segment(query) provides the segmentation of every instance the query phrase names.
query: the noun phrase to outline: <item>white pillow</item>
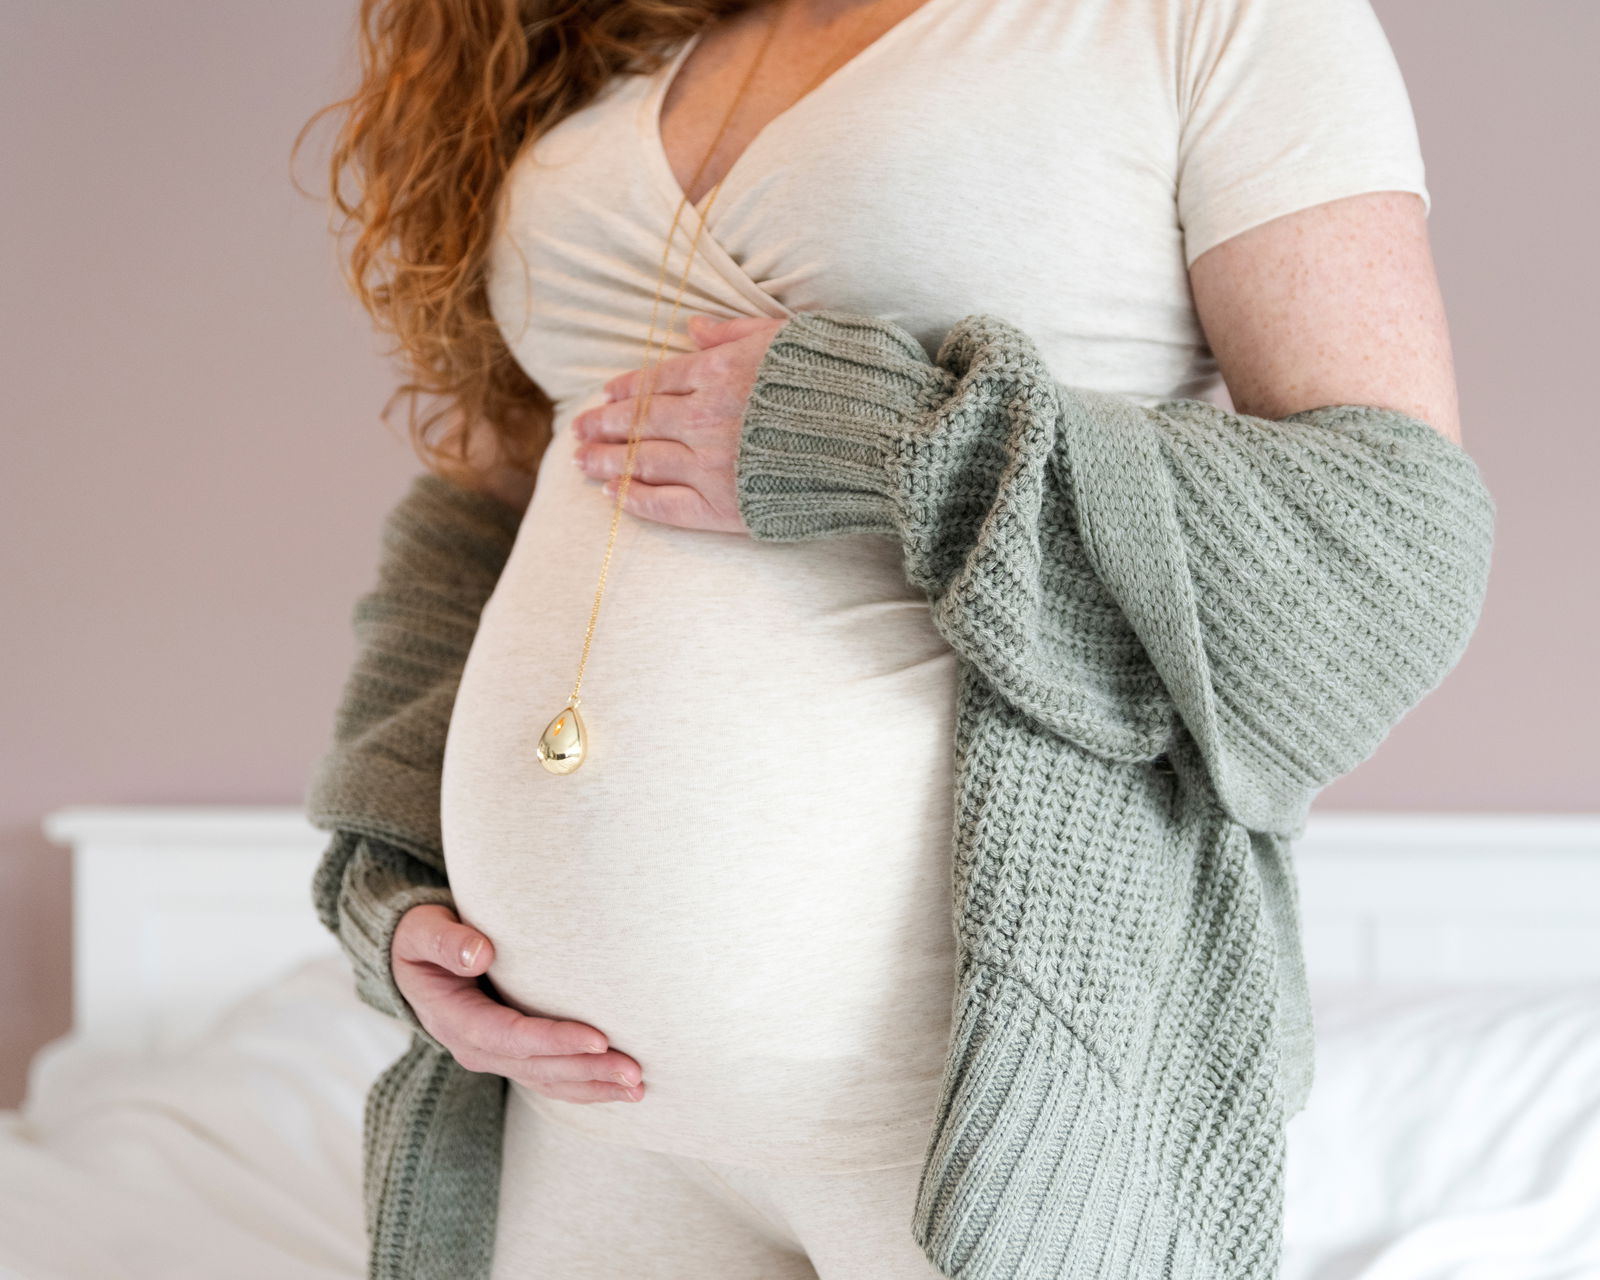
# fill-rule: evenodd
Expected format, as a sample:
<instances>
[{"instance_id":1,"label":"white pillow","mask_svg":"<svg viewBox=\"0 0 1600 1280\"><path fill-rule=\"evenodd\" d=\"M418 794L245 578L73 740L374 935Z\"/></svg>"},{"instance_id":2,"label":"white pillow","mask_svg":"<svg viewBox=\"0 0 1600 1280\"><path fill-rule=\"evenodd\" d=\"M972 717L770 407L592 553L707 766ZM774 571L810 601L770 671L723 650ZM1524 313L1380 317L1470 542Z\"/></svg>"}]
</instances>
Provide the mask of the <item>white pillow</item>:
<instances>
[{"instance_id":1,"label":"white pillow","mask_svg":"<svg viewBox=\"0 0 1600 1280\"><path fill-rule=\"evenodd\" d=\"M1323 985L1312 992L1317 1042L1316 1073L1308 1106L1288 1124L1284 1280L1573 1280L1600 1277L1600 983L1375 987Z\"/></svg>"}]
</instances>

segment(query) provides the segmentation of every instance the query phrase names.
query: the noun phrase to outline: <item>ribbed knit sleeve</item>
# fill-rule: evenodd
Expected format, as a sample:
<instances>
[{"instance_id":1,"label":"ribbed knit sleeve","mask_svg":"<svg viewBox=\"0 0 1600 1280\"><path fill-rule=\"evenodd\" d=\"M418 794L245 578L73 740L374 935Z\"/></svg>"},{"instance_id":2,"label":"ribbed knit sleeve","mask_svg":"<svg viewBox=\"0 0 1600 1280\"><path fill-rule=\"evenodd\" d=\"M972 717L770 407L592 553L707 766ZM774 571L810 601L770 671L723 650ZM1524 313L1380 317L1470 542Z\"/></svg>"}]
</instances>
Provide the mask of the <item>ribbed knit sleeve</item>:
<instances>
[{"instance_id":1,"label":"ribbed knit sleeve","mask_svg":"<svg viewBox=\"0 0 1600 1280\"><path fill-rule=\"evenodd\" d=\"M1223 808L1248 828L1292 836L1301 832L1314 793L1367 758L1397 721L1453 668L1476 624L1487 584L1495 507L1469 454L1421 420L1376 406L1328 405L1269 421L1193 399L1143 406L1127 397L1057 382L1027 335L994 315L968 315L949 331L932 361L912 334L882 319L832 310L799 313L779 329L758 371L742 427L737 478L740 511L756 540L790 540L875 531L901 540L908 580L926 592L940 632L1012 704L1054 731L1110 759L1143 760L1168 752L1180 772L1204 768Z\"/></svg>"},{"instance_id":2,"label":"ribbed knit sleeve","mask_svg":"<svg viewBox=\"0 0 1600 1280\"><path fill-rule=\"evenodd\" d=\"M401 917L416 904L438 903L454 909L454 899L444 877L428 863L364 835L336 830L315 872L313 896L321 921L338 939L351 964L359 997L371 1007L400 1021L444 1053L449 1051L427 1031L395 982L390 961L393 938Z\"/></svg>"},{"instance_id":3,"label":"ribbed knit sleeve","mask_svg":"<svg viewBox=\"0 0 1600 1280\"><path fill-rule=\"evenodd\" d=\"M400 1020L443 1052L445 1047L427 1033L394 981L389 952L399 919L413 906L430 901L455 908L445 869L439 821L439 792L444 748L455 695L481 614L513 546L521 514L494 497L461 489L431 473L423 473L384 520L377 582L354 603L353 622L358 651L336 710L333 744L314 768L306 793L307 820L332 836L311 883L314 908L352 963L358 994L367 1004Z\"/></svg>"}]
</instances>

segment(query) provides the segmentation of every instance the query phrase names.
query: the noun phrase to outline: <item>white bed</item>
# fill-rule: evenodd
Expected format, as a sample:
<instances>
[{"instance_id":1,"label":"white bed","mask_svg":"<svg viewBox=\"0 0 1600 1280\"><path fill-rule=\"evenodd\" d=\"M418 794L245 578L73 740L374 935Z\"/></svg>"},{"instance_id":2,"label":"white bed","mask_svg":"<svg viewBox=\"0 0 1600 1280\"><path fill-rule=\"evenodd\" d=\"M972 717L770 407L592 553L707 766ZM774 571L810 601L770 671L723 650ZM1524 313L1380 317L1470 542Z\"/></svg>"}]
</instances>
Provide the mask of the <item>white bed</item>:
<instances>
[{"instance_id":1,"label":"white bed","mask_svg":"<svg viewBox=\"0 0 1600 1280\"><path fill-rule=\"evenodd\" d=\"M22 1280L362 1280L366 1272L360 1201L360 1123L367 1082L405 1048L404 1030L356 1000L341 955L312 914L308 883L324 839L295 809L79 807L49 814L46 833L70 849L74 864L74 1030L34 1056L25 1105L0 1115L0 1276ZM1296 850L1318 1037L1317 1078L1308 1108L1290 1123L1283 1280L1600 1280L1600 817L1331 815L1314 819Z\"/></svg>"}]
</instances>

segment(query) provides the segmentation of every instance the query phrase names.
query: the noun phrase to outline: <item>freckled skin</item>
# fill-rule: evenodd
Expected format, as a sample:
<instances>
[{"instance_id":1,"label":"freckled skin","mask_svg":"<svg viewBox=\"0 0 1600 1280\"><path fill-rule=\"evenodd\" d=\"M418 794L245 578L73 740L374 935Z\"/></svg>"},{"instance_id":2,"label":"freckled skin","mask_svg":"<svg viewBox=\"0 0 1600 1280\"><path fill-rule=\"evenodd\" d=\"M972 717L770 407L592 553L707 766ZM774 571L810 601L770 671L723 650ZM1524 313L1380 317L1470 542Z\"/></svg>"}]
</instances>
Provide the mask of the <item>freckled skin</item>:
<instances>
[{"instance_id":1,"label":"freckled skin","mask_svg":"<svg viewBox=\"0 0 1600 1280\"><path fill-rule=\"evenodd\" d=\"M1461 443L1459 407L1448 328L1420 197L1406 191L1379 191L1327 202L1265 222L1209 249L1191 264L1190 279L1198 314L1237 411L1277 420L1298 410L1330 404L1368 404L1395 409L1427 421L1453 442Z\"/></svg>"}]
</instances>

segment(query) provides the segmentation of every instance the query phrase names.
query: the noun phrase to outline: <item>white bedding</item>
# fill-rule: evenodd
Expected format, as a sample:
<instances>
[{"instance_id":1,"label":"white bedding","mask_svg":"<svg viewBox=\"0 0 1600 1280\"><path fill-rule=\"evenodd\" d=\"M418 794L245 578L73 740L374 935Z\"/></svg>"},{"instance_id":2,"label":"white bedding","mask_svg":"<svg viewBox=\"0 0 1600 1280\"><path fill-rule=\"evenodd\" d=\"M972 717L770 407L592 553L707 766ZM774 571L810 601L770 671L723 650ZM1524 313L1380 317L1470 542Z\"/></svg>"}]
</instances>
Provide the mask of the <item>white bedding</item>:
<instances>
[{"instance_id":1,"label":"white bedding","mask_svg":"<svg viewBox=\"0 0 1600 1280\"><path fill-rule=\"evenodd\" d=\"M340 954L331 950L243 997L185 1052L155 1059L134 1058L67 1037L46 1047L33 1062L28 1100L20 1111L0 1112L0 1276L13 1280L358 1280L366 1274L360 1195L360 1127L366 1084L406 1046L404 1029L357 1001ZM1283 1280L1600 1280L1600 984L1511 988L1325 988L1314 992L1318 1038L1317 1074L1310 1105L1290 1123Z\"/></svg>"},{"instance_id":2,"label":"white bedding","mask_svg":"<svg viewBox=\"0 0 1600 1280\"><path fill-rule=\"evenodd\" d=\"M1309 1106L1289 1124L1284 1280L1592 1280L1600 1279L1600 983L1495 988L1468 986L1313 991L1317 1029L1317 1071Z\"/></svg>"},{"instance_id":3,"label":"white bedding","mask_svg":"<svg viewBox=\"0 0 1600 1280\"><path fill-rule=\"evenodd\" d=\"M406 1048L405 1030L356 999L342 956L334 951L304 963L235 1004L184 1054L144 1060L65 1038L47 1045L33 1060L27 1100L20 1111L0 1112L0 1277L18 1280L358 1280L366 1274L360 1191L360 1129L365 1091L371 1079Z\"/></svg>"}]
</instances>

